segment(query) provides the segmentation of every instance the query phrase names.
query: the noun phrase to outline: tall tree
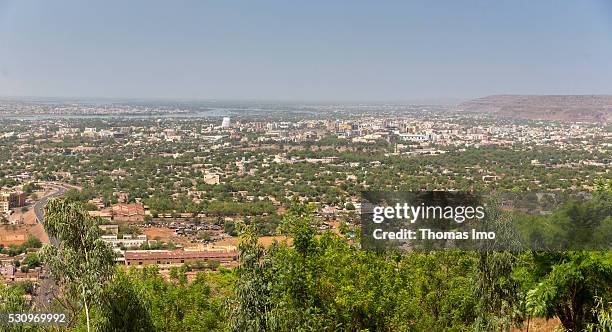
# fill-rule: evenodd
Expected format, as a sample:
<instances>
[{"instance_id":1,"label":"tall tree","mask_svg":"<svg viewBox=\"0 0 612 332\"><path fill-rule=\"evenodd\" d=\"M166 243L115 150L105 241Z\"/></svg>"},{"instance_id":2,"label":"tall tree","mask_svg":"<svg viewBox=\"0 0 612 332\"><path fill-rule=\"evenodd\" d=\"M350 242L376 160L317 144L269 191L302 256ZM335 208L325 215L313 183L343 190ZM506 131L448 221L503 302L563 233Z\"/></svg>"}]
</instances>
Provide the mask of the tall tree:
<instances>
[{"instance_id":1,"label":"tall tree","mask_svg":"<svg viewBox=\"0 0 612 332\"><path fill-rule=\"evenodd\" d=\"M65 199L53 199L45 206L45 228L50 237L55 237L59 241L57 246L47 245L43 248L42 256L50 271L52 277L56 283L64 288L67 295L66 304L73 312L73 320L84 307L87 322L87 330L91 332L90 311L91 305L97 301L105 286L111 279L113 275L113 252L101 239L101 230L98 226L96 220L88 214L80 203L70 202Z\"/></svg>"},{"instance_id":2,"label":"tall tree","mask_svg":"<svg viewBox=\"0 0 612 332\"><path fill-rule=\"evenodd\" d=\"M241 264L236 269L237 280L235 286L234 293L234 297L231 302L230 320L229 324L232 331L247 331L252 332L267 331L271 331L268 315L271 309L270 294L270 265L264 249L258 242L258 238L252 226L246 226L238 246L239 252L239 257Z\"/></svg>"}]
</instances>

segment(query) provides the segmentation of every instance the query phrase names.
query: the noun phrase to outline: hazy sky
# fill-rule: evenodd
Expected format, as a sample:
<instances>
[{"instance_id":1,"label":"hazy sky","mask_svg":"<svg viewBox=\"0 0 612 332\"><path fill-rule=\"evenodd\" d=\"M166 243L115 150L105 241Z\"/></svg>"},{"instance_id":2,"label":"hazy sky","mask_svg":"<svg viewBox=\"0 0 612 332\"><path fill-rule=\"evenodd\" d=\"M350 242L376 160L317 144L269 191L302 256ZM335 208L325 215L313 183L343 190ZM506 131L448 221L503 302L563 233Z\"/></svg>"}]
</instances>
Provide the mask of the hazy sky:
<instances>
[{"instance_id":1,"label":"hazy sky","mask_svg":"<svg viewBox=\"0 0 612 332\"><path fill-rule=\"evenodd\" d=\"M465 98L501 93L556 94L612 94L612 1L517 1L332 1L228 1L6 1L0 0L0 96L32 96L239 99L391 101L439 98Z\"/></svg>"}]
</instances>

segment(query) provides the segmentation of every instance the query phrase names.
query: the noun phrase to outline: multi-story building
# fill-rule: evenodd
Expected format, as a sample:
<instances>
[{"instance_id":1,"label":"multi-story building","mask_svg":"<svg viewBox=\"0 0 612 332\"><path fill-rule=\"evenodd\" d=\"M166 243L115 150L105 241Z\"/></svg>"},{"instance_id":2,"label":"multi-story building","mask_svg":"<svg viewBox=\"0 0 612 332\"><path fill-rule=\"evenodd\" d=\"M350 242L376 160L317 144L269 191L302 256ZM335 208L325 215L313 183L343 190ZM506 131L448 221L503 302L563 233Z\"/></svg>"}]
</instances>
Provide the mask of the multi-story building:
<instances>
[{"instance_id":1,"label":"multi-story building","mask_svg":"<svg viewBox=\"0 0 612 332\"><path fill-rule=\"evenodd\" d=\"M232 127L231 126L231 122L230 117L224 117L222 120L221 128L225 128L224 129Z\"/></svg>"},{"instance_id":2,"label":"multi-story building","mask_svg":"<svg viewBox=\"0 0 612 332\"><path fill-rule=\"evenodd\" d=\"M4 213L8 212L11 208L20 207L25 205L25 194L20 192L0 192L0 213Z\"/></svg>"},{"instance_id":3,"label":"multi-story building","mask_svg":"<svg viewBox=\"0 0 612 332\"><path fill-rule=\"evenodd\" d=\"M238 253L234 250L155 250L127 251L125 253L125 264L129 266L158 265L161 267L168 266L179 266L187 262L202 261L217 261L221 263L221 265L230 265L237 260Z\"/></svg>"}]
</instances>

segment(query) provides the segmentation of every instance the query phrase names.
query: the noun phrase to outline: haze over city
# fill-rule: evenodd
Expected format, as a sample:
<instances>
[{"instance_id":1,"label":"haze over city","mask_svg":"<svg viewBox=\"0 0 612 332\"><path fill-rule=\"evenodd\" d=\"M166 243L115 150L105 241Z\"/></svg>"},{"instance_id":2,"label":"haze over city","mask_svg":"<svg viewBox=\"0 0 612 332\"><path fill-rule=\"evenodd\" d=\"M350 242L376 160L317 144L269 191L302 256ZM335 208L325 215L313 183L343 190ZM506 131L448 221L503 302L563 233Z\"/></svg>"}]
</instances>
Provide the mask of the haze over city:
<instances>
[{"instance_id":1,"label":"haze over city","mask_svg":"<svg viewBox=\"0 0 612 332\"><path fill-rule=\"evenodd\" d=\"M612 44L608 43L612 32L612 4L602 1L441 1L417 3L394 1L386 3L354 1L289 3L281 1L188 2L110 1L96 3L73 1L0 1L0 96L67 97L278 100L299 101L445 101L464 100L494 94L609 94L612 89Z\"/></svg>"}]
</instances>

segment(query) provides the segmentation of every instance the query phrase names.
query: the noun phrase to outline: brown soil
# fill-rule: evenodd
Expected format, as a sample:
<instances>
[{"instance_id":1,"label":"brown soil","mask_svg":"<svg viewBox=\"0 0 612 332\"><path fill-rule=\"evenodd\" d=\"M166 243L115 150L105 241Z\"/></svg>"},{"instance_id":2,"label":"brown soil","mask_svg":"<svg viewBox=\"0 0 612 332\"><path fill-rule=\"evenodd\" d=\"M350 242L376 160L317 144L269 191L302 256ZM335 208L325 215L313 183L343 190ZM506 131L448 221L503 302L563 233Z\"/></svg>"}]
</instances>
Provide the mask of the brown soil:
<instances>
[{"instance_id":1,"label":"brown soil","mask_svg":"<svg viewBox=\"0 0 612 332\"><path fill-rule=\"evenodd\" d=\"M28 237L27 227L22 225L12 226L14 225L2 225L0 228L0 243L6 246L13 245L19 245L26 241Z\"/></svg>"},{"instance_id":2,"label":"brown soil","mask_svg":"<svg viewBox=\"0 0 612 332\"><path fill-rule=\"evenodd\" d=\"M29 228L28 233L33 236L37 238L42 242L45 243L49 243L49 238L42 224L37 224Z\"/></svg>"},{"instance_id":3,"label":"brown soil","mask_svg":"<svg viewBox=\"0 0 612 332\"><path fill-rule=\"evenodd\" d=\"M19 221L20 225L22 223L26 225L33 225L37 224L37 223L34 212L31 206L28 206L28 211L24 213L21 212L20 208L15 211L9 218L10 221Z\"/></svg>"},{"instance_id":4,"label":"brown soil","mask_svg":"<svg viewBox=\"0 0 612 332\"><path fill-rule=\"evenodd\" d=\"M190 243L186 237L175 236L175 229L165 228L140 228L149 240L154 240L158 237L161 242L171 242L185 245Z\"/></svg>"},{"instance_id":5,"label":"brown soil","mask_svg":"<svg viewBox=\"0 0 612 332\"><path fill-rule=\"evenodd\" d=\"M557 328L561 326L559 319L555 317L555 318L547 320L543 318L532 318L529 323L529 327L527 330L527 323L525 320L523 328L520 329L516 328L512 328L510 332L523 332L528 330L530 332L551 332L556 331Z\"/></svg>"},{"instance_id":6,"label":"brown soil","mask_svg":"<svg viewBox=\"0 0 612 332\"><path fill-rule=\"evenodd\" d=\"M44 243L48 243L49 241L48 237L44 229L43 225L39 224L33 225L4 225L0 226L0 243L6 246L13 245L19 245L25 242L28 238L32 236L37 238Z\"/></svg>"},{"instance_id":7,"label":"brown soil","mask_svg":"<svg viewBox=\"0 0 612 332\"><path fill-rule=\"evenodd\" d=\"M156 238L159 238L159 240L164 241L169 241L176 236L174 236L174 231L173 229L165 228L145 228L141 230L143 231L143 233L150 239L152 240Z\"/></svg>"}]
</instances>

